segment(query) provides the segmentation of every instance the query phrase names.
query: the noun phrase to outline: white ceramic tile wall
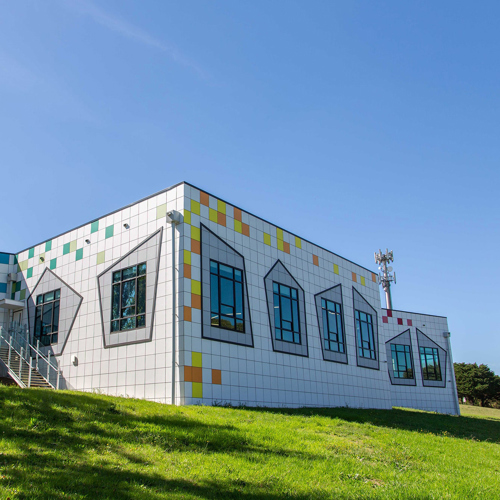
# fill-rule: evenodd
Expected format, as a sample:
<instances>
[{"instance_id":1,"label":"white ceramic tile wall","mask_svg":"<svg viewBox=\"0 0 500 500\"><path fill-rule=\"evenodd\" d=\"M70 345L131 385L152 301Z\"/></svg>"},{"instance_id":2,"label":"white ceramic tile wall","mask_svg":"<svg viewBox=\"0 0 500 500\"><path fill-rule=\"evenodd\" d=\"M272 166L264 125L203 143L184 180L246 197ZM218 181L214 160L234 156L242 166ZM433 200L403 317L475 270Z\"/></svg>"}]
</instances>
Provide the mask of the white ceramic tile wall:
<instances>
[{"instance_id":1,"label":"white ceramic tile wall","mask_svg":"<svg viewBox=\"0 0 500 500\"><path fill-rule=\"evenodd\" d=\"M56 259L55 273L83 297L83 302L63 354L58 357L65 385L73 389L142 398L165 403L171 403L172 345L172 230L163 217L168 210L177 210L184 214L184 222L176 227L176 258L178 274L178 352L176 360L176 404L227 402L233 404L276 406L341 406L390 409L394 404L453 413L453 399L448 384L446 391L433 388L391 386L387 371L385 342L394 332L392 323L383 323L379 288L370 271L285 231L246 212L241 212L241 223L234 221L238 211L212 196L208 196L208 207L201 203L201 190L183 183L99 219L99 229L92 234L90 223L52 239L52 247L47 251L45 242L35 246L32 258L28 249L17 255L23 269L17 276L26 292L16 292L16 298L28 297L46 266ZM165 227L161 252L154 331L150 342L104 349L97 290L97 276L162 226ZM253 348L201 338L202 313L192 302L192 292L201 278L201 259L191 243L202 223L244 256L254 341ZM308 346L308 358L273 351L264 284L264 277L277 260L281 261L305 291ZM348 365L323 360L313 295L340 283L342 287ZM353 286L378 313L380 371L356 366ZM447 329L445 319L411 314L415 322L427 320L422 330L431 337ZM193 353L201 353L202 383L184 381L185 367L192 365ZM225 212L225 225L214 222L218 209ZM191 278L184 277L184 265L189 257L191 264ZM221 383L212 383L212 370L220 370ZM64 254L64 245L76 240L69 253ZM113 236L106 238L106 227L114 226ZM242 224L248 224L249 236L241 233ZM77 261L75 249L83 249L83 257ZM277 240L289 244L289 253L282 250L285 246ZM184 318L187 309L191 314L191 322ZM270 245L265 244L265 233L270 237ZM77 366L72 363L73 355L78 358Z\"/></svg>"}]
</instances>

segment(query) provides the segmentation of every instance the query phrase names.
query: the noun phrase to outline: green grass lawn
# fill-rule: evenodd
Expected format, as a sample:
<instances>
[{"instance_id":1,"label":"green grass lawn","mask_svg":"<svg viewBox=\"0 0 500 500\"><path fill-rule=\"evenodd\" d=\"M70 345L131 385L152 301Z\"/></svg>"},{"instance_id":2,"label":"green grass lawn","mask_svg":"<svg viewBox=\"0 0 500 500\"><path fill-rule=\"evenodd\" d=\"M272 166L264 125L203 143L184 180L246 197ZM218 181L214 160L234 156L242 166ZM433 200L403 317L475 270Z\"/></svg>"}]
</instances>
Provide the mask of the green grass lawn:
<instances>
[{"instance_id":1,"label":"green grass lawn","mask_svg":"<svg viewBox=\"0 0 500 500\"><path fill-rule=\"evenodd\" d=\"M61 392L0 386L0 497L14 499L131 499L188 498L215 499L224 498L277 500L283 498L306 499L439 499L500 498L500 424L498 414L455 417L405 410L382 411L346 409L239 409L215 407L173 407L137 400L74 392Z\"/></svg>"}]
</instances>

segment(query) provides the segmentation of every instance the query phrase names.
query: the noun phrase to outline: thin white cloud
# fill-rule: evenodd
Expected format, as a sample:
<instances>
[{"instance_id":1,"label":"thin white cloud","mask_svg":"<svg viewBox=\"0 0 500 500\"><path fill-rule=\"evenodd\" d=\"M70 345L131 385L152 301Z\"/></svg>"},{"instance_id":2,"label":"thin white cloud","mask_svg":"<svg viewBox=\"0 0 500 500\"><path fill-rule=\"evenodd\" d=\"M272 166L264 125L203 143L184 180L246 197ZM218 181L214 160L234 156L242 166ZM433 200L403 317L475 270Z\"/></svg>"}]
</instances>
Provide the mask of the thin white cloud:
<instances>
[{"instance_id":1,"label":"thin white cloud","mask_svg":"<svg viewBox=\"0 0 500 500\"><path fill-rule=\"evenodd\" d=\"M165 53L175 62L185 67L192 69L201 77L206 79L207 77L204 71L197 65L186 57L175 48L155 38L145 31L122 19L111 15L89 2L82 0L73 0L64 3L78 12L91 18L93 21L122 36Z\"/></svg>"}]
</instances>

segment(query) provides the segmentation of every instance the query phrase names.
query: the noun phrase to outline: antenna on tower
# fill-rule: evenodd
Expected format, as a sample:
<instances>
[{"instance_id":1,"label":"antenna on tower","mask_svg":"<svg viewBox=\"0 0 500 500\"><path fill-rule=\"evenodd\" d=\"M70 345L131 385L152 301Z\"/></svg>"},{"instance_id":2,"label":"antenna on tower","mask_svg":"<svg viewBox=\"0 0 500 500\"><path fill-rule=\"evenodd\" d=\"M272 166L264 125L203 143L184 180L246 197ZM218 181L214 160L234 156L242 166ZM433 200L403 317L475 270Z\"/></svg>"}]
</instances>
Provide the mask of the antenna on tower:
<instances>
[{"instance_id":1,"label":"antenna on tower","mask_svg":"<svg viewBox=\"0 0 500 500\"><path fill-rule=\"evenodd\" d=\"M388 248L384 254L379 248L379 252L374 252L375 263L380 264L379 268L380 272L378 277L379 285L381 283L386 295L386 305L387 309L392 310L392 300L390 286L392 281L396 285L396 274L391 266L387 266L392 262L394 262L393 251L388 251Z\"/></svg>"}]
</instances>

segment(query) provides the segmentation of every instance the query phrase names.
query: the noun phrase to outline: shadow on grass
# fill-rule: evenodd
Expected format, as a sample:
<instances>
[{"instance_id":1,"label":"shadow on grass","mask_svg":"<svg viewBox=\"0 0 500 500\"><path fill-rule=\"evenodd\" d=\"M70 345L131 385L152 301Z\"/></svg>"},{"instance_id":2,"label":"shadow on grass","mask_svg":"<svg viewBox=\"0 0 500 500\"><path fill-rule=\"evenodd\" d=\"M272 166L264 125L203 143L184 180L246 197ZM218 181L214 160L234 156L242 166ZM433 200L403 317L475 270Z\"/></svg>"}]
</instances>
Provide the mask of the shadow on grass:
<instances>
[{"instance_id":1,"label":"shadow on grass","mask_svg":"<svg viewBox=\"0 0 500 500\"><path fill-rule=\"evenodd\" d=\"M248 410L266 412L287 415L318 416L377 426L416 432L424 432L436 435L444 435L457 438L496 443L500 443L500 421L492 419L445 415L432 413L397 409L387 410L353 409L347 408L302 408L298 409L276 408L244 408Z\"/></svg>"}]
</instances>

